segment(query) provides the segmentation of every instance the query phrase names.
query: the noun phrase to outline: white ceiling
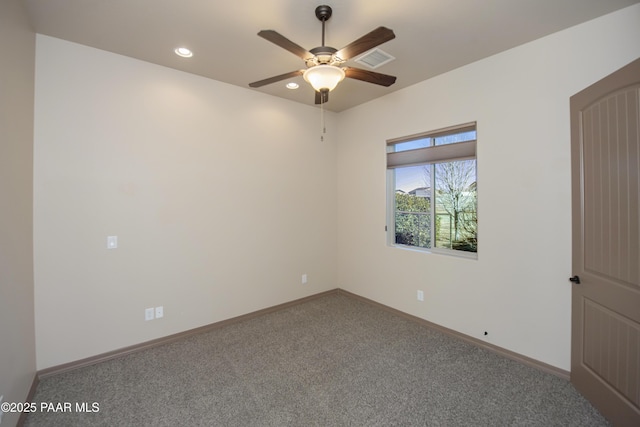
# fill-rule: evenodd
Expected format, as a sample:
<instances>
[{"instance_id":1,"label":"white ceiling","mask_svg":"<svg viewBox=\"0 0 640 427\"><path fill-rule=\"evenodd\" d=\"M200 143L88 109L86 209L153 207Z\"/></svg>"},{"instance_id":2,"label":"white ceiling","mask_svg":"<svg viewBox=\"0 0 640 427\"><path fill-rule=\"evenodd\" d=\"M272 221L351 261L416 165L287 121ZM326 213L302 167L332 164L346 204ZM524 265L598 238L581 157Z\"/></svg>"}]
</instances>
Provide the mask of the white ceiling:
<instances>
[{"instance_id":1,"label":"white ceiling","mask_svg":"<svg viewBox=\"0 0 640 427\"><path fill-rule=\"evenodd\" d=\"M397 76L397 83L387 88L347 78L332 92L325 108L335 111L341 111L491 55L639 2L638 0L297 0L25 0L32 24L36 32L158 64L310 105L314 105L314 92L301 76L291 79L300 84L300 89L294 91L284 88L287 80L256 89L247 87L250 82L304 68L302 59L256 35L259 30L272 29L308 50L321 45L321 24L313 14L317 5L327 4L333 8L333 15L326 25L325 44L339 49L379 26L385 26L395 31L396 38L378 47L397 58L374 71ZM179 46L185 46L195 51L191 59L180 58L172 52Z\"/></svg>"}]
</instances>

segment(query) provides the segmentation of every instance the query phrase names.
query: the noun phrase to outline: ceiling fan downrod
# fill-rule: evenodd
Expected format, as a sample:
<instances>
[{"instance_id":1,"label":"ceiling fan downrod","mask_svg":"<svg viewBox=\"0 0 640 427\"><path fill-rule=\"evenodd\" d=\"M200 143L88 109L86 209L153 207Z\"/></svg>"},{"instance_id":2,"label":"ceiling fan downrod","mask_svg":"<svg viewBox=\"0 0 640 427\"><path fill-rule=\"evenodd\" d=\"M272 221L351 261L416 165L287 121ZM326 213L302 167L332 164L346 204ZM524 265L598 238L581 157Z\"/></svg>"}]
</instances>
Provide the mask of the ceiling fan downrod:
<instances>
[{"instance_id":1,"label":"ceiling fan downrod","mask_svg":"<svg viewBox=\"0 0 640 427\"><path fill-rule=\"evenodd\" d=\"M327 5L321 5L316 8L315 12L316 18L322 22L322 36L321 45L310 50L310 52L315 56L306 61L309 68L319 65L336 65L336 59L334 55L337 51L336 49L325 45L325 23L332 15L332 8Z\"/></svg>"},{"instance_id":2,"label":"ceiling fan downrod","mask_svg":"<svg viewBox=\"0 0 640 427\"><path fill-rule=\"evenodd\" d=\"M324 47L325 45L325 22L330 18L332 14L332 10L330 6L326 5L321 5L316 8L315 13L316 17L322 22L322 35L321 46Z\"/></svg>"}]
</instances>

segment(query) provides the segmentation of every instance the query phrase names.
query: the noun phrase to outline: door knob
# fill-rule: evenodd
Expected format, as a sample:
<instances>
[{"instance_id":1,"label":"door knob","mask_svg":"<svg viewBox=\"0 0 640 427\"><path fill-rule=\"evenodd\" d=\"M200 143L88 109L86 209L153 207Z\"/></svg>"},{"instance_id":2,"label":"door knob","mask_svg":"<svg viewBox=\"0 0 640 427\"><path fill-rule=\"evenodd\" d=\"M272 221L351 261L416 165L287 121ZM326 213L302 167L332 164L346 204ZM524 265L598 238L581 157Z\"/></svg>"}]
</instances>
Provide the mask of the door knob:
<instances>
[{"instance_id":1,"label":"door knob","mask_svg":"<svg viewBox=\"0 0 640 427\"><path fill-rule=\"evenodd\" d=\"M576 284L581 284L579 276L575 275L573 277L569 278L569 281Z\"/></svg>"}]
</instances>

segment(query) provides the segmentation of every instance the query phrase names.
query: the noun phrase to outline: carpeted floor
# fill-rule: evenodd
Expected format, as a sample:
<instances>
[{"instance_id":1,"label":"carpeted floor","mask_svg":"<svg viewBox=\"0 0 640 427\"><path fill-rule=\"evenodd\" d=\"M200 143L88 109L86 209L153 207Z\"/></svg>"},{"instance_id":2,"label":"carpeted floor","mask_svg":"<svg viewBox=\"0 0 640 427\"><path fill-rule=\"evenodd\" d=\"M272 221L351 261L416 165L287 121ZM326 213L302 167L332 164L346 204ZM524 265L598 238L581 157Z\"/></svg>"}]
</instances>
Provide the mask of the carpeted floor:
<instances>
[{"instance_id":1,"label":"carpeted floor","mask_svg":"<svg viewBox=\"0 0 640 427\"><path fill-rule=\"evenodd\" d=\"M41 380L33 400L40 409L41 403L71 403L71 412L36 412L27 417L26 426L543 426L604 426L608 423L567 381L489 352L344 294L335 293L169 344ZM98 412L77 413L76 403L98 404Z\"/></svg>"}]
</instances>

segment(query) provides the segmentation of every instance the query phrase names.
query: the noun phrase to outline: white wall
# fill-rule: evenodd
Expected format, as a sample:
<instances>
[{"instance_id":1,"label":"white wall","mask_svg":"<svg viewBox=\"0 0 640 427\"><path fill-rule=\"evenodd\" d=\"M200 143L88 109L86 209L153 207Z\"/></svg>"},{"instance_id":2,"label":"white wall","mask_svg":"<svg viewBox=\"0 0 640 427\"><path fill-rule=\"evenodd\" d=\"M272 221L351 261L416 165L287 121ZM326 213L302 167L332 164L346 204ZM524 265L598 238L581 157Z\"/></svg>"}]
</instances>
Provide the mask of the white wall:
<instances>
[{"instance_id":1,"label":"white wall","mask_svg":"<svg viewBox=\"0 0 640 427\"><path fill-rule=\"evenodd\" d=\"M323 143L319 137L319 110L229 85L38 34L37 41L36 77L34 213L37 362L38 370L216 322L336 287L336 223L335 116L326 114L328 133ZM163 305L165 318L144 322L144 308ZM118 235L119 249L108 250L106 246L107 235ZM301 275L307 273L310 283L301 285Z\"/></svg>"},{"instance_id":2,"label":"white wall","mask_svg":"<svg viewBox=\"0 0 640 427\"><path fill-rule=\"evenodd\" d=\"M1 0L0 5L0 95L0 362L0 393L6 402L24 402L34 379L36 367L34 324L33 255L32 213L33 201L33 133L35 35L29 25L23 2L18 0ZM2 425L15 425L19 417L18 413L5 413L2 417Z\"/></svg>"},{"instance_id":3,"label":"white wall","mask_svg":"<svg viewBox=\"0 0 640 427\"><path fill-rule=\"evenodd\" d=\"M640 5L636 5L445 74L342 113L339 117L340 139L338 150L339 287L455 330L566 370L570 369L570 311L571 241L569 96L640 56ZM478 138L479 260L470 260L398 249L386 246L385 177L385 140L477 120ZM425 291L425 301L420 303L415 300L418 288Z\"/></svg>"}]
</instances>

